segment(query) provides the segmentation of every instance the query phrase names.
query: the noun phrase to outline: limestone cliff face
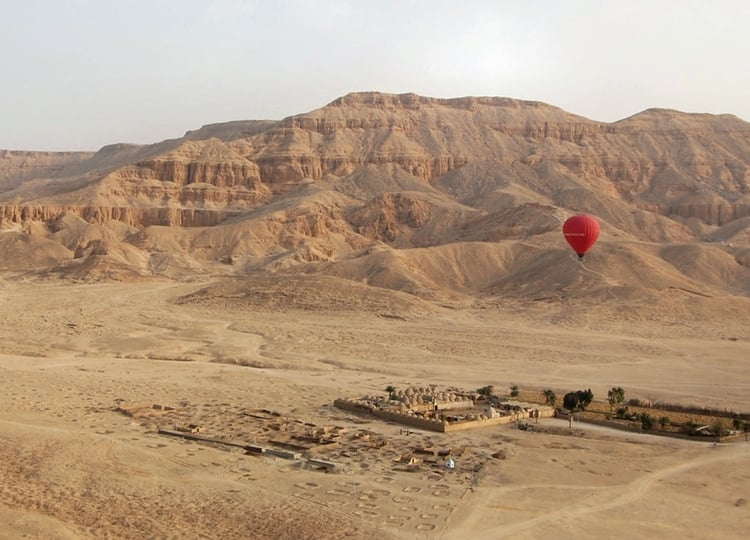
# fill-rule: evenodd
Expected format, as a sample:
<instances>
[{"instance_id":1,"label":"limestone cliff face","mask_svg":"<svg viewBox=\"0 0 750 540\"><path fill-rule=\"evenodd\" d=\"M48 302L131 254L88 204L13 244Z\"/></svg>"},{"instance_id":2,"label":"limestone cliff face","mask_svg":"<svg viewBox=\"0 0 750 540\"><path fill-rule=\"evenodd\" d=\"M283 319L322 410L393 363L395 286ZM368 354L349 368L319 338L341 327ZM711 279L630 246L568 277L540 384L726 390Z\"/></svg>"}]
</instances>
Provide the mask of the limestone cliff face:
<instances>
[{"instance_id":1,"label":"limestone cliff face","mask_svg":"<svg viewBox=\"0 0 750 540\"><path fill-rule=\"evenodd\" d=\"M138 181L129 176L126 180L120 179L106 191L106 198L114 204L122 205L199 208L250 208L264 201L272 194L269 187L260 183L246 187L228 189L214 186L210 184L189 184L183 186L169 182L156 181L154 182Z\"/></svg>"},{"instance_id":2,"label":"limestone cliff face","mask_svg":"<svg viewBox=\"0 0 750 540\"><path fill-rule=\"evenodd\" d=\"M750 202L746 201L731 203L721 200L715 199L710 201L700 200L697 198L683 202L676 202L662 207L662 212L668 215L679 216L683 218L694 218L710 225L714 225L723 226L731 222L744 217L750 216Z\"/></svg>"},{"instance_id":3,"label":"limestone cliff face","mask_svg":"<svg viewBox=\"0 0 750 540\"><path fill-rule=\"evenodd\" d=\"M44 152L0 150L0 191L8 190L27 180L42 177L55 177L65 173L66 169L90 159L94 156L94 152Z\"/></svg>"},{"instance_id":4,"label":"limestone cliff face","mask_svg":"<svg viewBox=\"0 0 750 540\"><path fill-rule=\"evenodd\" d=\"M350 94L332 102L328 108L352 109L361 111L369 109L392 112L390 117L382 115L342 121L322 121L308 117L294 117L286 121L324 133L330 133L344 127L365 129L395 127L410 135L416 134L424 120L437 120L437 127L445 130L452 127L444 120L437 119L438 115L452 116L456 120L462 118L469 120L481 129L489 129L505 135L536 139L549 138L565 142L576 142L587 136L614 132L616 128L609 124L595 122L573 115L553 106L540 102L499 97L468 97L448 99L429 98L413 94L391 95L372 92Z\"/></svg>"},{"instance_id":5,"label":"limestone cliff face","mask_svg":"<svg viewBox=\"0 0 750 540\"><path fill-rule=\"evenodd\" d=\"M271 190L260 181L260 167L235 153L217 138L198 142L187 140L143 149L129 145L111 145L90 156L88 164L83 156L76 155L78 169L71 169L69 154L57 155L57 160L68 164L66 170L80 173L55 179L46 179L51 158L34 154L26 156L27 164L41 179L0 194L0 198L11 198L11 204L0 205L0 224L33 221L49 222L67 214L78 216L91 223L101 224L111 220L138 227L153 225L169 225L195 227L211 226L246 209L257 206L271 196ZM5 153L11 163L5 167L8 171L20 159L16 153ZM29 202L19 200L25 192L33 197ZM34 190L23 191L25 185L34 185ZM129 156L135 160L121 166Z\"/></svg>"},{"instance_id":6,"label":"limestone cliff face","mask_svg":"<svg viewBox=\"0 0 750 540\"><path fill-rule=\"evenodd\" d=\"M596 122L539 102L490 97L443 99L371 92L348 94L319 109L277 121L246 121L212 125L187 133L185 137L149 146L111 145L94 154L0 152L0 224L52 221L67 213L96 224L118 221L139 229L154 224L190 227L212 226L242 214L250 221L260 219L267 204L289 209L281 228L296 242L333 235L390 242L409 241L411 231L420 229L420 245L443 242L427 234L461 237L462 215L500 231L517 231L517 227L502 223L507 209L528 203L568 212L591 211L625 234L648 240L684 237L705 227L720 227L750 215L750 124L732 116L689 114L660 109L649 110L615 123ZM315 216L295 217L292 209L315 191L310 186L348 195ZM658 236L640 225L659 222ZM452 231L436 222L450 214Z\"/></svg>"},{"instance_id":7,"label":"limestone cliff face","mask_svg":"<svg viewBox=\"0 0 750 540\"><path fill-rule=\"evenodd\" d=\"M368 165L394 165L428 185L465 165L490 160L506 165L517 163L529 167L538 180L530 187L554 199L560 188L556 175L567 177L570 184L595 194L610 196L643 209L683 217L694 217L716 226L746 214L750 181L750 125L732 116L698 115L666 110L650 110L612 124L591 121L542 103L501 98L434 99L408 94L355 93L339 98L324 108L285 119L262 133L230 144L239 154L260 166L260 178L276 193L283 193L304 181L324 179L328 174L343 179ZM707 202L693 196L710 190L718 199ZM507 181L528 184L528 178L508 175Z\"/></svg>"},{"instance_id":8,"label":"limestone cliff face","mask_svg":"<svg viewBox=\"0 0 750 540\"><path fill-rule=\"evenodd\" d=\"M358 233L368 238L391 243L410 229L416 229L424 225L429 221L431 214L431 207L424 202L402 194L385 194L370 201L351 215L350 220Z\"/></svg>"},{"instance_id":9,"label":"limestone cliff face","mask_svg":"<svg viewBox=\"0 0 750 540\"><path fill-rule=\"evenodd\" d=\"M41 222L50 224L62 217L68 215L76 216L89 223L96 224L104 224L110 221L117 221L133 227L144 227L153 225L195 227L203 227L216 225L228 218L238 215L239 211L189 208L147 208L96 206L59 206L45 205L41 206L29 205L6 205L0 207L0 226L30 222Z\"/></svg>"},{"instance_id":10,"label":"limestone cliff face","mask_svg":"<svg viewBox=\"0 0 750 540\"><path fill-rule=\"evenodd\" d=\"M155 180L171 182L181 185L193 184L197 183L210 184L216 187L253 186L260 181L259 167L255 163L246 162L242 163L232 162L224 163L188 162L164 159L156 159L137 163L132 167L123 168L120 172L120 176L127 179L144 180Z\"/></svg>"},{"instance_id":11,"label":"limestone cliff face","mask_svg":"<svg viewBox=\"0 0 750 540\"><path fill-rule=\"evenodd\" d=\"M467 157L446 155L432 156L422 152L412 152L391 153L376 151L366 157L344 156L326 157L312 154L304 155L285 155L283 152L259 156L256 159L261 171L261 178L277 192L283 192L305 180L319 180L329 174L342 177L352 174L358 169L367 164L385 165L396 164L409 174L426 181L443 175L467 163Z\"/></svg>"},{"instance_id":12,"label":"limestone cliff face","mask_svg":"<svg viewBox=\"0 0 750 540\"><path fill-rule=\"evenodd\" d=\"M119 168L110 177L110 184L119 180L126 181L131 187L144 183L148 184L161 183L171 186L208 185L218 189L243 187L256 191L261 183L259 165L242 157L217 138L211 138L204 141L187 140L169 152L137 161L131 165Z\"/></svg>"}]
</instances>

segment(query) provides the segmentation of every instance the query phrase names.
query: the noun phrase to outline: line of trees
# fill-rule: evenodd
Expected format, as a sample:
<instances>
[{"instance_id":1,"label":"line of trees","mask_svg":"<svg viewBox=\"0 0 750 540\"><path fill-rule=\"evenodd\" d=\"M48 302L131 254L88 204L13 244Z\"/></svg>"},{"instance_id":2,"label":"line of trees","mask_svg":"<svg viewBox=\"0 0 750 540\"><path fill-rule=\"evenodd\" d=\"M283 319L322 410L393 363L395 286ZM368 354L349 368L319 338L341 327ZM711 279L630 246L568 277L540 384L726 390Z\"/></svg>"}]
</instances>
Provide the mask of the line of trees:
<instances>
[{"instance_id":1,"label":"line of trees","mask_svg":"<svg viewBox=\"0 0 750 540\"><path fill-rule=\"evenodd\" d=\"M605 414L606 419L616 418L640 423L642 431L651 431L658 422L663 431L671 424L670 418L666 416L655 417L646 412L631 412L628 405L642 405L638 399L632 399L625 403L625 390L619 386L608 389L607 398L610 408L609 413ZM594 397L591 388L566 393L563 398L561 406L569 412L569 425L572 425L572 418L574 413L585 411L592 402ZM750 424L747 419L747 415L737 413L731 414L724 410L724 415L731 416L733 430L749 432ZM556 407L559 399L553 389L548 388L541 391L547 406ZM476 390L477 394L490 398L496 398L494 385L487 385ZM717 420L711 427L711 431L719 435L730 432L723 422ZM668 410L683 410L705 414L713 411L672 405ZM693 434L700 425L689 422L682 428L689 434ZM510 384L510 397L518 397L521 391L517 384ZM396 399L396 388L391 385L384 388L390 399Z\"/></svg>"}]
</instances>

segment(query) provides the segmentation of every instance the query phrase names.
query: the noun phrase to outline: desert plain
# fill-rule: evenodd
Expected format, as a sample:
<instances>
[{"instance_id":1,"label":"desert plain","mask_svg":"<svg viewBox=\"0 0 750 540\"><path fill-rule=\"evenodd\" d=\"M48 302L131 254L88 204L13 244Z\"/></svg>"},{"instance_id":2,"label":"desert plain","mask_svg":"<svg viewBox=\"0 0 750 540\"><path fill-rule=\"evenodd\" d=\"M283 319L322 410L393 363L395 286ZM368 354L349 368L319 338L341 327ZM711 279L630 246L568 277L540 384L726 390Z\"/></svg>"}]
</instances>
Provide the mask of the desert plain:
<instances>
[{"instance_id":1,"label":"desert plain","mask_svg":"<svg viewBox=\"0 0 750 540\"><path fill-rule=\"evenodd\" d=\"M521 431L511 425L452 433L429 433L333 409L335 397L383 394L386 387L434 386L473 389L488 384L565 391L591 387L596 399L606 399L607 388L620 384L631 397L744 410L750 385L748 332L743 324L691 326L636 320L566 318L560 309L551 323L544 305L477 307L452 305L410 306L369 299L352 309L318 301L326 284L296 284L294 302L287 305L212 294L211 301L196 301L215 280L90 283L35 279L7 274L0 283L0 435L0 538L473 538L747 538L750 533L750 442L719 444L602 429L542 418L534 431ZM243 449L161 435L157 429L188 423L200 426L202 434L254 443L262 433L259 417L246 412L274 411L289 422L313 427L336 426L357 436L326 451L339 470L329 473L304 466L304 461L246 453ZM463 449L454 469L425 463L403 468L397 457L418 447ZM142 415L121 414L126 407L144 406ZM356 437L382 443L356 445Z\"/></svg>"},{"instance_id":2,"label":"desert plain","mask_svg":"<svg viewBox=\"0 0 750 540\"><path fill-rule=\"evenodd\" d=\"M561 403L566 393L591 388L595 401L606 402L609 389L624 388L625 398L728 411L747 424L750 407L750 124L734 116L650 109L613 123L593 121L541 102L495 97L432 98L410 94L349 93L318 109L279 120L242 120L204 126L176 138L148 145L112 144L93 152L0 151L0 538L77 539L453 539L750 538L750 443L741 435L730 440L667 437L548 418L523 431L514 424L445 433L424 431L335 408L334 399L389 395L385 388L473 391L491 385L502 395L517 385L522 396L552 389ZM595 244L580 261L560 230L568 218L581 213L594 215L602 230Z\"/></svg>"}]
</instances>

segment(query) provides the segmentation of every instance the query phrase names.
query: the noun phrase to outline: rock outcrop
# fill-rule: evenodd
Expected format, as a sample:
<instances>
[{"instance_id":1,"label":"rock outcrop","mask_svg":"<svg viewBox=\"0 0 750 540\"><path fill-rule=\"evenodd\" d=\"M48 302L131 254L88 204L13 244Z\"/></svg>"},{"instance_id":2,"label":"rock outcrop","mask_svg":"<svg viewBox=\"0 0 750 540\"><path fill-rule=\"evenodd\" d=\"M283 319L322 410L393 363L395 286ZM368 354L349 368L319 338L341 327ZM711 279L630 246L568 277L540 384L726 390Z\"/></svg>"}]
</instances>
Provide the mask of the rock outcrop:
<instances>
[{"instance_id":1,"label":"rock outcrop","mask_svg":"<svg viewBox=\"0 0 750 540\"><path fill-rule=\"evenodd\" d=\"M293 190L303 183L330 177L343 180L369 166L395 166L428 187L466 164L490 161L507 168L505 182L523 185L554 201L562 189L582 189L597 196L606 195L643 209L720 225L746 215L750 194L750 125L730 115L689 114L655 108L611 124L591 121L543 103L505 98L475 97L440 99L407 94L394 95L371 92L345 95L325 107L276 122L234 122L203 127L170 144L143 149L113 145L95 154L53 154L3 153L0 165L6 184L36 178L60 178L55 188L90 198L81 202L84 207L115 195L122 201L137 201L138 205L248 208ZM62 187L71 163L79 164L97 158L97 167ZM131 156L133 160L108 171L106 160L117 165L119 156ZM24 193L12 192L14 204L25 204Z\"/></svg>"},{"instance_id":2,"label":"rock outcrop","mask_svg":"<svg viewBox=\"0 0 750 540\"><path fill-rule=\"evenodd\" d=\"M65 174L66 170L90 159L96 154L92 152L43 152L21 151L0 150L0 191L6 191L14 188L25 181L37 178L54 178Z\"/></svg>"},{"instance_id":3,"label":"rock outcrop","mask_svg":"<svg viewBox=\"0 0 750 540\"><path fill-rule=\"evenodd\" d=\"M240 214L241 212L228 209L219 210L196 208L176 208L172 207L148 208L97 206L83 206L79 207L67 206L6 205L0 207L0 226L36 221L50 224L62 217L68 215L76 216L89 223L96 224L104 224L110 221L115 221L136 227L146 227L154 225L190 227L203 227L214 226L229 218Z\"/></svg>"},{"instance_id":4,"label":"rock outcrop","mask_svg":"<svg viewBox=\"0 0 750 540\"><path fill-rule=\"evenodd\" d=\"M375 198L353 213L350 220L358 233L370 239L388 242L392 242L402 235L403 229L416 229L426 224L430 220L431 208L426 203L406 195L397 193L393 194L388 193Z\"/></svg>"},{"instance_id":5,"label":"rock outcrop","mask_svg":"<svg viewBox=\"0 0 750 540\"><path fill-rule=\"evenodd\" d=\"M180 138L146 146L110 145L95 153L0 152L0 229L33 231L53 242L60 240L55 228L62 218L117 231L98 244L96 235L66 233L65 248L83 259L97 257L99 269L107 266L118 242L160 257L144 257L140 273L178 264L191 268L209 262L230 261L233 273L262 268L278 270L309 264L333 263L386 247L392 249L427 248L463 242L547 242L563 217L574 212L594 212L603 223L603 238L645 242L685 242L705 240L745 248L750 212L750 124L730 115L690 114L655 108L614 123L596 122L540 102L491 97L445 99L367 92L348 94L319 109L276 121L243 121L205 126ZM400 280L373 267L361 279L394 283ZM118 268L139 262L139 257L129 255L112 263ZM504 278L482 274L482 287L504 282ZM148 230L156 227L192 229L178 234ZM457 264L451 266L453 285L462 287ZM400 281L419 291L417 276ZM730 259L747 260L739 251ZM166 258L170 249L181 253Z\"/></svg>"}]
</instances>

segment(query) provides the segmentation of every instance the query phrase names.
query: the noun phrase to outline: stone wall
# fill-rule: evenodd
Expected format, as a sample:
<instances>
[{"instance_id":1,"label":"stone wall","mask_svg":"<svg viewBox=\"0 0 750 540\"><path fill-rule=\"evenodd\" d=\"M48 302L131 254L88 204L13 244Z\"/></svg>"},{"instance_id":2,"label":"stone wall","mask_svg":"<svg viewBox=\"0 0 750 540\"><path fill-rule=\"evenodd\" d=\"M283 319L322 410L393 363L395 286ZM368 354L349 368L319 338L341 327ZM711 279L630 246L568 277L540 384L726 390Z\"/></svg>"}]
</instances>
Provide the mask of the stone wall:
<instances>
[{"instance_id":1,"label":"stone wall","mask_svg":"<svg viewBox=\"0 0 750 540\"><path fill-rule=\"evenodd\" d=\"M539 409L534 409L530 412L520 411L494 418L481 419L452 423L395 412L382 410L356 400L336 399L333 405L340 409L347 410L358 413L371 415L384 420L432 431L449 432L486 427L508 424L518 420L539 417L555 417L555 410L549 407L543 407Z\"/></svg>"},{"instance_id":2,"label":"stone wall","mask_svg":"<svg viewBox=\"0 0 750 540\"><path fill-rule=\"evenodd\" d=\"M478 428L495 426L508 424L513 422L520 418L527 418L528 416L524 412L522 416L517 415L509 416L502 416L494 418L481 419L454 423L447 423L444 425L443 432L451 432Z\"/></svg>"},{"instance_id":3,"label":"stone wall","mask_svg":"<svg viewBox=\"0 0 750 540\"><path fill-rule=\"evenodd\" d=\"M470 409L476 406L472 400L464 400L466 401L444 402L439 402L436 404L438 410L453 410Z\"/></svg>"},{"instance_id":4,"label":"stone wall","mask_svg":"<svg viewBox=\"0 0 750 540\"><path fill-rule=\"evenodd\" d=\"M453 423L446 423L443 432L449 432L486 427L509 424L519 420L534 418L555 417L555 410L549 407L544 407L539 409L533 409L529 412L525 411L519 411L512 414L498 417Z\"/></svg>"},{"instance_id":5,"label":"stone wall","mask_svg":"<svg viewBox=\"0 0 750 540\"><path fill-rule=\"evenodd\" d=\"M335 399L334 406L340 409L347 410L357 413L362 413L371 415L385 420L407 425L418 428L433 431L444 432L444 422L395 412L381 410L375 407L369 406L358 401L345 399Z\"/></svg>"}]
</instances>

